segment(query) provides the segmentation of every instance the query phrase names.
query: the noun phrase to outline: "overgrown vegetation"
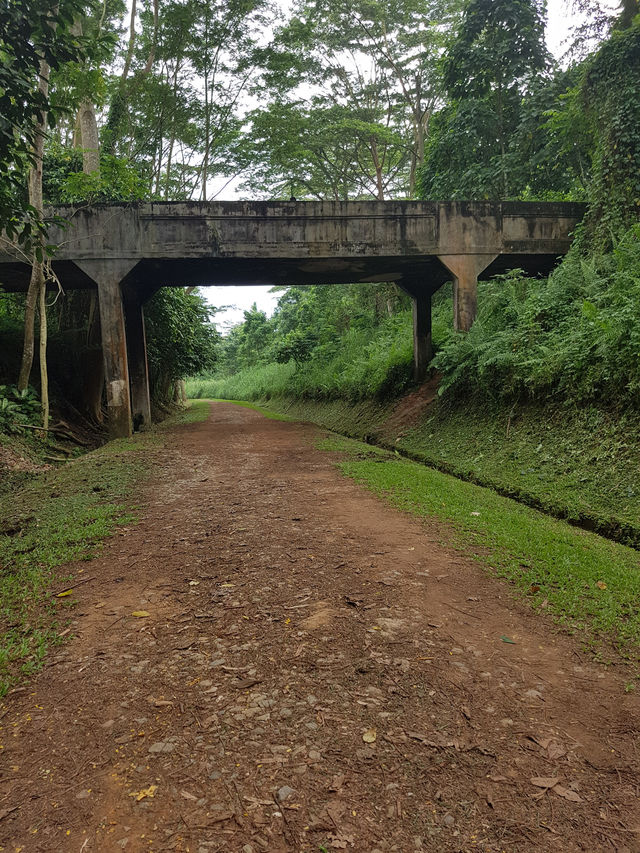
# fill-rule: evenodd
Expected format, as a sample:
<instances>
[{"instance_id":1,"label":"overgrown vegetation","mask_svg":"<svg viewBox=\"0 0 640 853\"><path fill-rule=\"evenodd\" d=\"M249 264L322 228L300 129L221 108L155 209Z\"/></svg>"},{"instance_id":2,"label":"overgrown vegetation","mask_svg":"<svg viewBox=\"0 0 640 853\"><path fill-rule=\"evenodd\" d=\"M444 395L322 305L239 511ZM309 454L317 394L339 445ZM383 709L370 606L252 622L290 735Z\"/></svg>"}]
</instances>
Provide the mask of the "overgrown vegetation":
<instances>
[{"instance_id":1,"label":"overgrown vegetation","mask_svg":"<svg viewBox=\"0 0 640 853\"><path fill-rule=\"evenodd\" d=\"M472 395L512 401L538 399L562 400L571 404L594 403L605 406L638 408L640 379L640 226L633 226L619 241L610 254L584 258L576 248L547 281L527 278L517 272L496 278L483 286L480 293L478 318L467 335L450 335L435 359L434 366L443 376L441 391L457 397Z\"/></svg>"},{"instance_id":2,"label":"overgrown vegetation","mask_svg":"<svg viewBox=\"0 0 640 853\"><path fill-rule=\"evenodd\" d=\"M392 3L299 0L278 20L263 0L212 8L202 0L159 0L151 8L66 0L52 9L17 2L0 20L1 76L6 115L0 127L0 162L6 163L0 226L14 228L17 209L32 217L43 203L210 198L214 182L238 177L255 196L307 199L579 199L588 202L589 211L578 247L548 285L512 276L484 289L480 322L465 340L451 336L444 319L451 306L440 296L434 339L449 394L467 393L475 378L474 393L513 398L568 393L574 401L602 394L624 406L633 399L637 373L626 377L634 348L637 239L633 230L640 194L640 29L638 0L625 0L615 15L583 0L598 29L590 43L575 39L569 67L562 70L545 48L545 8L541 0L398 0ZM283 295L273 321L253 310L222 346L214 383L201 386L205 394L255 397L286 393L303 397L359 399L402 393L410 384L411 345L409 303L393 284L325 288L315 296L298 287ZM195 294L162 291L147 308L151 373L157 398L166 402L185 373L211 370L216 357L216 342L204 302ZM95 299L85 294L60 295L49 319L52 372L63 387L83 384L89 418L101 421L100 332ZM45 264L26 303L17 298L25 333L20 374L0 373L1 382L26 389L34 359L34 320L39 312L42 342L46 335L44 279L52 273ZM13 331L5 332L0 309L0 337L8 349L16 344ZM27 171L32 192L38 184L37 205L27 205ZM44 246L39 234L32 261L41 265ZM243 97L251 88L261 96L257 107ZM47 397L46 369L39 383Z\"/></svg>"},{"instance_id":3,"label":"overgrown vegetation","mask_svg":"<svg viewBox=\"0 0 640 853\"><path fill-rule=\"evenodd\" d=\"M302 398L359 400L373 398L382 399L395 397L411 386L413 340L409 299L391 284L287 288L272 319L255 308L245 314L245 321L220 342L217 372L188 380L187 387L188 396L253 400L289 395ZM448 338L452 322L451 290L445 287L436 297L434 304L433 334L436 347Z\"/></svg>"}]
</instances>

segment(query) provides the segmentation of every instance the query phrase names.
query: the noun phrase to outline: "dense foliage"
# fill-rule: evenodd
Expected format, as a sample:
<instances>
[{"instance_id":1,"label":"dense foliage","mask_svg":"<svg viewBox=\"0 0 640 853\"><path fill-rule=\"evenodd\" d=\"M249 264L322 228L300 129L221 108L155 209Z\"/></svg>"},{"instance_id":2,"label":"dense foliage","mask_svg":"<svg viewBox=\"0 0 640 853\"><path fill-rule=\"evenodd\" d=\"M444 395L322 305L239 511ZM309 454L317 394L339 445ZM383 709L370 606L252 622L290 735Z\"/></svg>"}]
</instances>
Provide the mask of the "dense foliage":
<instances>
[{"instance_id":1,"label":"dense foliage","mask_svg":"<svg viewBox=\"0 0 640 853\"><path fill-rule=\"evenodd\" d=\"M0 229L28 244L33 232L41 229L43 225L36 211L29 205L25 189L26 174L33 162L33 150L42 116L46 114L49 125L55 125L57 114L48 96L37 84L43 62L55 69L63 63L79 59L82 54L82 45L71 31L72 20L83 8L82 0L64 0L54 5L44 0L12 0L0 9L0 176Z\"/></svg>"},{"instance_id":2,"label":"dense foliage","mask_svg":"<svg viewBox=\"0 0 640 853\"><path fill-rule=\"evenodd\" d=\"M189 385L194 395L245 399L290 395L319 399L344 398L354 401L363 399L392 397L410 387L412 370L412 323L408 297L391 285L334 285L319 287L294 287L284 291L272 318L255 309L245 313L245 321L221 341L219 365L214 376L200 376ZM451 288L444 288L436 297L434 309L434 339L437 343L446 340L452 324Z\"/></svg>"},{"instance_id":3,"label":"dense foliage","mask_svg":"<svg viewBox=\"0 0 640 853\"><path fill-rule=\"evenodd\" d=\"M497 399L541 398L552 397L579 402L591 401L606 405L629 404L637 406L640 395L640 226L634 226L609 254L586 261L575 250L548 280L526 278L517 272L496 278L482 286L478 318L468 334L452 336L436 357L433 365L443 373L442 392L455 390L459 394L477 393Z\"/></svg>"},{"instance_id":4,"label":"dense foliage","mask_svg":"<svg viewBox=\"0 0 640 853\"><path fill-rule=\"evenodd\" d=\"M584 53L566 70L555 68L544 47L543 4L537 0L468 0L431 77L437 97L425 142L424 162L417 169L419 191L424 198L569 199L588 201L588 216L573 251L548 280L528 278L519 270L480 285L479 318L468 334L455 334L441 321L452 305L441 293L436 302L434 342L439 350L432 366L442 373L441 392L453 396L479 395L504 400L556 398L575 402L594 401L601 405L638 407L640 384L640 233L636 225L640 203L640 26L637 2L625 2L618 18L597 17L599 45ZM273 320L261 319L265 345L248 345L251 361L237 358L256 325L252 315L225 341L224 373L200 389L226 396L258 397L273 394L356 399L399 392L408 385L411 359L411 317L402 298L361 327L357 308L367 296L358 292L349 324L336 315L330 301L318 301L314 313L294 289L282 298ZM331 30L331 19L319 28L306 17L303 36ZM581 33L594 37L594 27Z\"/></svg>"},{"instance_id":5,"label":"dense foliage","mask_svg":"<svg viewBox=\"0 0 640 853\"><path fill-rule=\"evenodd\" d=\"M210 369L215 365L218 333L210 321L213 311L199 292L180 289L165 288L158 291L145 307L149 370L152 393L155 399L164 402L170 400L174 382L203 369Z\"/></svg>"},{"instance_id":6,"label":"dense foliage","mask_svg":"<svg viewBox=\"0 0 640 853\"><path fill-rule=\"evenodd\" d=\"M591 207L587 222L588 230L598 246L610 246L612 232L617 233L635 219L640 211L640 14L625 29L617 30L588 63L581 90L586 113L598 128L593 159L593 180L590 192Z\"/></svg>"}]
</instances>

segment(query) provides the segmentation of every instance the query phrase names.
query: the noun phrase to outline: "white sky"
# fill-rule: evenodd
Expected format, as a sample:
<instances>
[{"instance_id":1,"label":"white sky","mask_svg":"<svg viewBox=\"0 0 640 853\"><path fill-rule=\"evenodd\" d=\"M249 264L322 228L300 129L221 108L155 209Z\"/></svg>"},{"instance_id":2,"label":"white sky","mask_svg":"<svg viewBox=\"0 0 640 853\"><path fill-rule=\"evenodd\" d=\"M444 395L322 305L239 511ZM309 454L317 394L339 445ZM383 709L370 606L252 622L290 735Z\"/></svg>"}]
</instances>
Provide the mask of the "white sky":
<instances>
[{"instance_id":1,"label":"white sky","mask_svg":"<svg viewBox=\"0 0 640 853\"><path fill-rule=\"evenodd\" d=\"M213 306L232 306L216 315L216 324L223 333L232 326L243 321L243 311L248 310L254 302L270 316L275 308L279 294L271 294L268 286L225 286L203 288L203 292ZM581 21L571 10L571 0L548 0L548 20L546 32L547 45L551 53L559 60L566 50L566 41L573 26ZM221 197L227 200L235 199L241 197L233 183L227 186ZM610 4L615 7L617 3L611 0Z\"/></svg>"}]
</instances>

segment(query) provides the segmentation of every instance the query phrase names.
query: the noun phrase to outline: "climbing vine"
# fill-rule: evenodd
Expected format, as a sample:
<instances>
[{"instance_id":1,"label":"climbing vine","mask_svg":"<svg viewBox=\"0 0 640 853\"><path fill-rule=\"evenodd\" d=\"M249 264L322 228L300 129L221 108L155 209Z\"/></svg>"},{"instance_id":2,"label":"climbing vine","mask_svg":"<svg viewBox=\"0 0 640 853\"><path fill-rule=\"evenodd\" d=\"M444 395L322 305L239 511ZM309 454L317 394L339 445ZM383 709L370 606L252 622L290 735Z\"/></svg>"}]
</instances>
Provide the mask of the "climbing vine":
<instances>
[{"instance_id":1,"label":"climbing vine","mask_svg":"<svg viewBox=\"0 0 640 853\"><path fill-rule=\"evenodd\" d=\"M598 130L593 166L590 208L586 223L587 236L595 249L607 249L619 234L638 218L640 207L640 17L627 29L614 31L593 58L584 77L582 91L585 108Z\"/></svg>"}]
</instances>

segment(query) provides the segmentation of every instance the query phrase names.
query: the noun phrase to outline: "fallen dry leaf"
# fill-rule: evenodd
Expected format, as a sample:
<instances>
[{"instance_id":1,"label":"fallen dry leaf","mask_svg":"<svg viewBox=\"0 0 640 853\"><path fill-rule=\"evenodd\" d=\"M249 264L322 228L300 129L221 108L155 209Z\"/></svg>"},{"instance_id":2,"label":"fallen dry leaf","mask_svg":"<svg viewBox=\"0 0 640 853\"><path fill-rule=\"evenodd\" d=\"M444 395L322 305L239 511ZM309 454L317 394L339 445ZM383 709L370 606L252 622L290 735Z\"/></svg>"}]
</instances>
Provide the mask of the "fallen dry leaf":
<instances>
[{"instance_id":1,"label":"fallen dry leaf","mask_svg":"<svg viewBox=\"0 0 640 853\"><path fill-rule=\"evenodd\" d=\"M240 680L231 685L237 689L247 689L258 684L262 683L262 679L252 678L245 678L247 679Z\"/></svg>"},{"instance_id":2,"label":"fallen dry leaf","mask_svg":"<svg viewBox=\"0 0 640 853\"><path fill-rule=\"evenodd\" d=\"M134 797L138 803L139 802L146 798L153 798L158 788L158 785L152 784L147 789L143 789L139 791L130 792L128 796Z\"/></svg>"},{"instance_id":3,"label":"fallen dry leaf","mask_svg":"<svg viewBox=\"0 0 640 853\"><path fill-rule=\"evenodd\" d=\"M163 707L168 707L173 705L173 701L162 699L156 698L151 695L147 697L147 701L151 704L158 708Z\"/></svg>"},{"instance_id":4,"label":"fallen dry leaf","mask_svg":"<svg viewBox=\"0 0 640 853\"><path fill-rule=\"evenodd\" d=\"M355 842L354 836L339 834L329 833L330 846L334 849L346 849L348 845L353 846Z\"/></svg>"},{"instance_id":5,"label":"fallen dry leaf","mask_svg":"<svg viewBox=\"0 0 640 853\"><path fill-rule=\"evenodd\" d=\"M198 797L185 790L181 790L181 796L185 799L192 801L197 801Z\"/></svg>"},{"instance_id":6,"label":"fallen dry leaf","mask_svg":"<svg viewBox=\"0 0 640 853\"><path fill-rule=\"evenodd\" d=\"M566 754L566 748L556 740L554 738L548 737L543 738L531 735L529 739L541 747L547 757L551 760L556 760L562 757Z\"/></svg>"},{"instance_id":7,"label":"fallen dry leaf","mask_svg":"<svg viewBox=\"0 0 640 853\"><path fill-rule=\"evenodd\" d=\"M546 756L551 760L556 760L562 757L566 754L566 749L561 744L554 740L552 740L549 744L546 750Z\"/></svg>"},{"instance_id":8,"label":"fallen dry leaf","mask_svg":"<svg viewBox=\"0 0 640 853\"><path fill-rule=\"evenodd\" d=\"M596 585L599 589L603 590L607 589L607 585L605 582L601 581L597 581L596 584Z\"/></svg>"},{"instance_id":9,"label":"fallen dry leaf","mask_svg":"<svg viewBox=\"0 0 640 853\"><path fill-rule=\"evenodd\" d=\"M541 788L548 789L554 788L561 780L557 777L534 777L530 779L531 784Z\"/></svg>"},{"instance_id":10,"label":"fallen dry leaf","mask_svg":"<svg viewBox=\"0 0 640 853\"><path fill-rule=\"evenodd\" d=\"M377 738L377 733L375 728L370 728L364 732L362 736L362 740L366 743L371 744L375 742Z\"/></svg>"},{"instance_id":11,"label":"fallen dry leaf","mask_svg":"<svg viewBox=\"0 0 640 853\"><path fill-rule=\"evenodd\" d=\"M229 811L223 811L225 812L215 813L207 816L207 820L209 824L216 823L226 821L231 819L235 816L233 812Z\"/></svg>"},{"instance_id":12,"label":"fallen dry leaf","mask_svg":"<svg viewBox=\"0 0 640 853\"><path fill-rule=\"evenodd\" d=\"M334 776L329 787L329 792L338 792L343 786L345 779L345 774L339 774Z\"/></svg>"},{"instance_id":13,"label":"fallen dry leaf","mask_svg":"<svg viewBox=\"0 0 640 853\"><path fill-rule=\"evenodd\" d=\"M583 802L582 798L575 791L566 788L560 785L553 786L553 792L559 796L569 801L579 803Z\"/></svg>"},{"instance_id":14,"label":"fallen dry leaf","mask_svg":"<svg viewBox=\"0 0 640 853\"><path fill-rule=\"evenodd\" d=\"M5 808L1 810L0 811L0 821L13 812L21 808L17 805Z\"/></svg>"}]
</instances>

